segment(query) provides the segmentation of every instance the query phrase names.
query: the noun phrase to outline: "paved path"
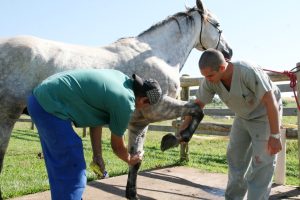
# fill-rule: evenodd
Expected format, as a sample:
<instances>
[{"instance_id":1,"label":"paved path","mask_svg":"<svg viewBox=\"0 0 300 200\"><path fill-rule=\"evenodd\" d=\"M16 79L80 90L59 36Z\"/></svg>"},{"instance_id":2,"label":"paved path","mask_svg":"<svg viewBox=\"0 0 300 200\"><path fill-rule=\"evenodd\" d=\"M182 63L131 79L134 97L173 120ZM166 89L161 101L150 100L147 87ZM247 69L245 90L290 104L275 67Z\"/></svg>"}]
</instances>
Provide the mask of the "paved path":
<instances>
[{"instance_id":1,"label":"paved path","mask_svg":"<svg viewBox=\"0 0 300 200\"><path fill-rule=\"evenodd\" d=\"M152 200L156 199L161 200L193 200L197 199L206 200L219 200L224 199L224 191L227 181L227 174L205 173L201 173L198 169L183 167L174 167L172 168L167 168L149 171L140 172L138 178L138 193L141 200ZM83 196L83 200L120 200L124 199L125 190L127 178L127 175L120 176L96 181L89 182ZM300 199L300 189L295 187L283 186L273 186L270 199L272 200L283 199ZM12 199L10 200L51 200L50 193L51 192L48 191L39 193Z\"/></svg>"}]
</instances>

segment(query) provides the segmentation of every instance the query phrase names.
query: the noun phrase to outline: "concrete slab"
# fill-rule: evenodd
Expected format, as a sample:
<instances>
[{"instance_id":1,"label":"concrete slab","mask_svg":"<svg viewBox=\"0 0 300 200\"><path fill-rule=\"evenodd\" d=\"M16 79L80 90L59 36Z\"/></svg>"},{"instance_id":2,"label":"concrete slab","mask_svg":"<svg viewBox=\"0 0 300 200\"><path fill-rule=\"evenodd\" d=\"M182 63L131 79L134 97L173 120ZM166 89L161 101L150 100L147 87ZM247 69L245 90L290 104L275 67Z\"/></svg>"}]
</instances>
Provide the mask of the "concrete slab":
<instances>
[{"instance_id":1,"label":"concrete slab","mask_svg":"<svg viewBox=\"0 0 300 200\"><path fill-rule=\"evenodd\" d=\"M219 200L224 199L224 192L227 181L227 174L203 173L196 169L184 167L173 167L171 168L167 168L148 171L140 172L138 178L138 193L141 200L152 200L156 199L163 200L183 200L181 199L190 200L198 199L207 200ZM124 199L127 178L127 174L122 176L114 177L106 179L89 182L83 196L83 200L95 200L99 199L108 200L117 200ZM300 199L300 189L296 187L286 186L278 186L274 185L272 189L270 200L285 199ZM34 194L12 199L10 200L51 200L50 191Z\"/></svg>"}]
</instances>

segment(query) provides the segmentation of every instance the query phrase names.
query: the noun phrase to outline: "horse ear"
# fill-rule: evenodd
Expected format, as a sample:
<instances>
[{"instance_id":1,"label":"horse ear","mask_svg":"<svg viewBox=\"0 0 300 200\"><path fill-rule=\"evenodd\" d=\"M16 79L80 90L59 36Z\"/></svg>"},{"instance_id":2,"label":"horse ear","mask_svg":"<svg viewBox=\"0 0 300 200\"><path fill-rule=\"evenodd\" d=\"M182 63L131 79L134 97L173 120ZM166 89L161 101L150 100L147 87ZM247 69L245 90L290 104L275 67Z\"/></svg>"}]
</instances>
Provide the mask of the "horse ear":
<instances>
[{"instance_id":1,"label":"horse ear","mask_svg":"<svg viewBox=\"0 0 300 200\"><path fill-rule=\"evenodd\" d=\"M203 12L205 11L203 5L202 1L200 0L196 0L196 4L199 10Z\"/></svg>"}]
</instances>

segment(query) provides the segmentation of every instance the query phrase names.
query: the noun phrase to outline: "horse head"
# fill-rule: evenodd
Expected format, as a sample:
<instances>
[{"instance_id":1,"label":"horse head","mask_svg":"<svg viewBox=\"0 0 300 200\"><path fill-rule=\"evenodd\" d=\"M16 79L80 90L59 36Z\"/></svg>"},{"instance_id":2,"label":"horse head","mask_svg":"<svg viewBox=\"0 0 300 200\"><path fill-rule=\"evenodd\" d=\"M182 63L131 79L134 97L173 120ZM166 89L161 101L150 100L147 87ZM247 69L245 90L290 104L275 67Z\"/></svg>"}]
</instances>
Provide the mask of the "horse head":
<instances>
[{"instance_id":1,"label":"horse head","mask_svg":"<svg viewBox=\"0 0 300 200\"><path fill-rule=\"evenodd\" d=\"M222 33L222 30L220 29L220 25L216 17L209 10L204 7L201 0L196 0L196 8L201 16L202 20L201 21L201 26L199 35L199 39L195 47L197 49L201 51L203 51L213 46L218 50L222 52L225 58L230 59L231 59L233 53L232 50L226 41Z\"/></svg>"}]
</instances>

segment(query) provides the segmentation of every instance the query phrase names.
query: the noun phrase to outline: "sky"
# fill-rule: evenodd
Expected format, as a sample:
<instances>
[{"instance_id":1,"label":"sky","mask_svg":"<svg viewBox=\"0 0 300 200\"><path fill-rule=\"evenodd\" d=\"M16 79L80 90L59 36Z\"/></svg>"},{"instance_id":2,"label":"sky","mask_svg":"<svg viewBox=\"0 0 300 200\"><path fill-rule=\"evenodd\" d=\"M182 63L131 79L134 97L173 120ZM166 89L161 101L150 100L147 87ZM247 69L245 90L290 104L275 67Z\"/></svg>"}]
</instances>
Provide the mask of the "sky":
<instances>
[{"instance_id":1,"label":"sky","mask_svg":"<svg viewBox=\"0 0 300 200\"><path fill-rule=\"evenodd\" d=\"M121 38L135 36L157 23L178 12L185 11L185 5L191 7L195 6L195 1L189 0L118 0L90 0L86 1L82 0L0 0L0 37L8 37L20 35L31 35L47 39L63 42L97 47L107 45ZM290 70L295 67L297 62L300 62L300 0L247 0L203 0L204 6L217 16L223 31L223 35L233 49L233 60L247 60L258 64L265 68L281 72L285 70ZM201 77L197 65L201 52L195 49L190 54L180 74L188 74L193 77Z\"/></svg>"}]
</instances>

